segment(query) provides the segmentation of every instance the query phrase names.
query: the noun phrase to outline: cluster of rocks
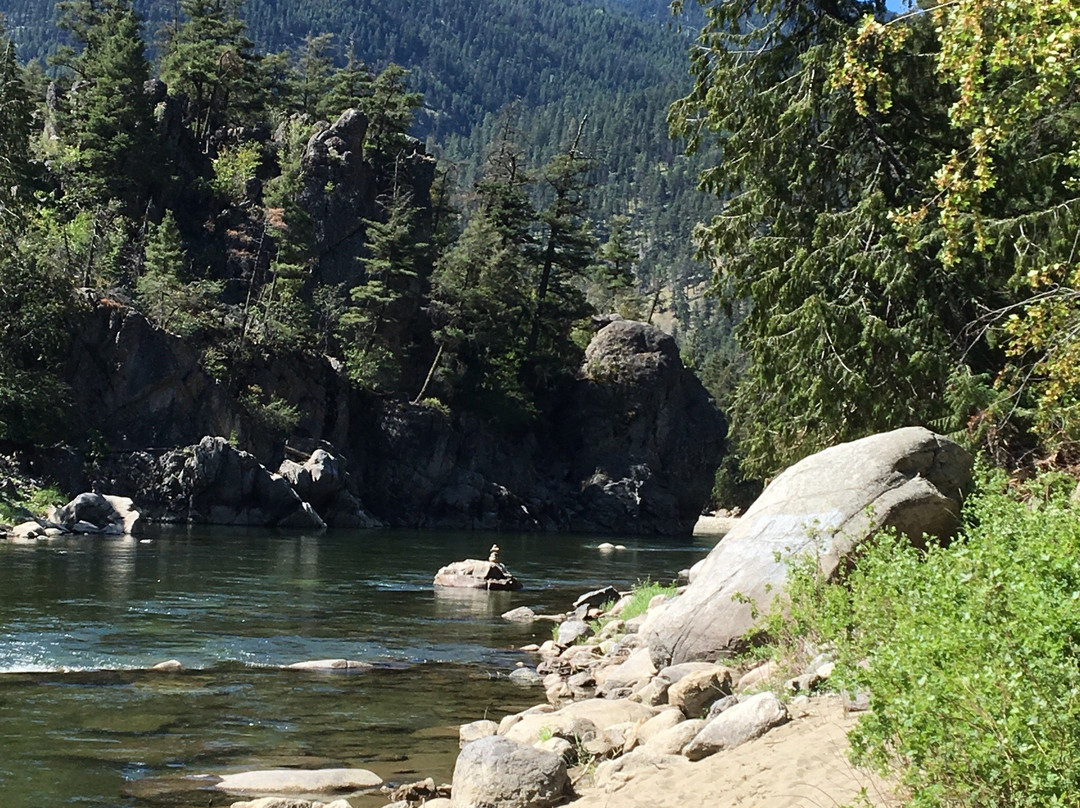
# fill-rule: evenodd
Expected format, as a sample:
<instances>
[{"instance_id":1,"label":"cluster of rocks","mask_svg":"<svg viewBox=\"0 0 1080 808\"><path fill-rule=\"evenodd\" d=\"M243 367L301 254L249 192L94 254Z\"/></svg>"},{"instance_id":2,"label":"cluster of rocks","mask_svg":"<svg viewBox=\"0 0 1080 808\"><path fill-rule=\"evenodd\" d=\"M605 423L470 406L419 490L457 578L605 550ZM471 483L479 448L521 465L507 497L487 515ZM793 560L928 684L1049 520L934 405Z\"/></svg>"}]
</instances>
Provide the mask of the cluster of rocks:
<instances>
[{"instance_id":1,"label":"cluster of rocks","mask_svg":"<svg viewBox=\"0 0 1080 808\"><path fill-rule=\"evenodd\" d=\"M542 808L557 804L585 787L617 791L638 774L682 760L696 761L753 740L791 719L788 710L773 690L784 689L804 700L832 673L830 656L822 653L798 676L783 680L777 664L769 661L747 671L708 662L683 663L657 671L638 629L648 614L623 622L619 616L628 601L625 597L604 613L585 602L558 627L577 639L564 643L552 639L535 649L542 659L535 672L546 690L547 702L498 721L480 720L459 727L460 750L450 791L453 806L498 806L508 808ZM575 625L586 620L601 629L585 639ZM385 808L406 808L417 801L407 794ZM606 589L582 596L588 599L611 594ZM659 608L667 599L659 595L650 608Z\"/></svg>"},{"instance_id":2,"label":"cluster of rocks","mask_svg":"<svg viewBox=\"0 0 1080 808\"><path fill-rule=\"evenodd\" d=\"M132 501L127 497L105 496L94 493L83 493L62 507L53 509L43 518L29 520L6 529L8 539L16 541L31 541L75 534L84 535L132 535L140 519L140 514L134 509Z\"/></svg>"},{"instance_id":3,"label":"cluster of rocks","mask_svg":"<svg viewBox=\"0 0 1080 808\"><path fill-rule=\"evenodd\" d=\"M382 524L366 512L342 460L321 445L297 460L285 458L275 472L267 468L252 454L238 449L223 437L205 436L197 444L165 452L159 456L144 452L129 457L130 467L137 470L140 509L151 521L169 523L202 523L243 526L305 528L346 527L376 527Z\"/></svg>"},{"instance_id":4,"label":"cluster of rocks","mask_svg":"<svg viewBox=\"0 0 1080 808\"><path fill-rule=\"evenodd\" d=\"M616 792L644 771L703 759L737 747L798 716L798 708L832 674L833 662L828 653L807 654L810 662L786 673L773 661L744 671L725 664L754 628L755 615L769 611L774 593L782 590L791 558L814 557L826 578L847 563L857 547L886 525L922 542L927 534L947 538L955 528L963 495L970 482L972 457L957 445L922 428L908 428L838 446L804 460L779 476L709 555L690 571L689 582L672 598L657 596L643 615L623 620L626 597L602 614L596 604L611 599L611 592L588 593L559 625L552 640L527 648L542 657L531 678L544 686L547 702L499 721L477 721L460 727L460 749L451 791L454 807L547 808L585 786ZM867 709L864 695L849 702L848 709ZM529 619L518 610L507 619Z\"/></svg>"}]
</instances>

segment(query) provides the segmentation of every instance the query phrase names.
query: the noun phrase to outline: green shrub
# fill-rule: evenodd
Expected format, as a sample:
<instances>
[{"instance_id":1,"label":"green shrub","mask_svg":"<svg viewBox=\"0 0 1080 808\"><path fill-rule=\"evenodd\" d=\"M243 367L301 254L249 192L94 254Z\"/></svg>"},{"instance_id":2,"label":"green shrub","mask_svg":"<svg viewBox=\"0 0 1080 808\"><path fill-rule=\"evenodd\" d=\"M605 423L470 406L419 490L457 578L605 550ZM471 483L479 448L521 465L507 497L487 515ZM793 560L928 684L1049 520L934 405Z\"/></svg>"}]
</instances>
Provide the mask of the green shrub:
<instances>
[{"instance_id":1,"label":"green shrub","mask_svg":"<svg viewBox=\"0 0 1080 808\"><path fill-rule=\"evenodd\" d=\"M677 586L674 582L667 584L657 583L647 578L637 582L632 589L630 595L630 600L619 615L620 620L630 620L645 613L651 600L656 596L663 594L671 597L676 594Z\"/></svg>"},{"instance_id":2,"label":"green shrub","mask_svg":"<svg viewBox=\"0 0 1080 808\"><path fill-rule=\"evenodd\" d=\"M952 806L1080 806L1080 519L1061 486L1046 478L1032 482L1022 497L1007 491L1002 477L985 475L965 507L964 533L949 546L917 550L895 535L885 534L863 552L844 584L821 584L810 566L794 568L789 582L790 610L784 618L773 617L770 627L784 626L789 641L797 636L835 644L840 659L836 675L842 688L870 692L872 711L862 718L851 736L854 762L898 773L917 808Z\"/></svg>"}]
</instances>

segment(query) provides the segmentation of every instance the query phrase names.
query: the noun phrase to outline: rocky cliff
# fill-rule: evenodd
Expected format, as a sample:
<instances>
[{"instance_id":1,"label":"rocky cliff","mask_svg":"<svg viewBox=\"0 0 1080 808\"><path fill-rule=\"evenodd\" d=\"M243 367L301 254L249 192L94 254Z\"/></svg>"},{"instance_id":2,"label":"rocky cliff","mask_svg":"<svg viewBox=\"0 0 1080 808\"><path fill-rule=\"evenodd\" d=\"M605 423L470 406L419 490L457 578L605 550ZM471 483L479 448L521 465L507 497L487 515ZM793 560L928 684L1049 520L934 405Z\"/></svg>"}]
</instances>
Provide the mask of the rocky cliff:
<instances>
[{"instance_id":1,"label":"rocky cliff","mask_svg":"<svg viewBox=\"0 0 1080 808\"><path fill-rule=\"evenodd\" d=\"M156 518L185 521L274 524L277 517L292 519L297 503L270 504L263 495L282 488L273 477L320 449L334 465L356 507L349 505L349 521L330 524L385 524L415 527L677 534L688 534L710 490L713 474L723 452L726 423L696 378L682 366L674 339L652 326L617 319L598 330L577 378L566 382L558 405L527 429L511 434L475 416L365 396L351 389L329 360L278 360L258 373L263 389L299 409L300 421L287 440L273 440L246 409L201 369L196 356L180 340L152 327L136 312L104 304L88 314L68 372L72 387L92 405L81 409L81 426L113 449L94 465L90 482L99 492L129 496ZM196 449L204 437L228 435L250 453L246 459L223 454L223 441L213 441L213 451ZM206 485L222 467L237 469L235 486ZM204 456L216 459L212 471L193 460ZM244 490L259 497L247 503Z\"/></svg>"}]
</instances>

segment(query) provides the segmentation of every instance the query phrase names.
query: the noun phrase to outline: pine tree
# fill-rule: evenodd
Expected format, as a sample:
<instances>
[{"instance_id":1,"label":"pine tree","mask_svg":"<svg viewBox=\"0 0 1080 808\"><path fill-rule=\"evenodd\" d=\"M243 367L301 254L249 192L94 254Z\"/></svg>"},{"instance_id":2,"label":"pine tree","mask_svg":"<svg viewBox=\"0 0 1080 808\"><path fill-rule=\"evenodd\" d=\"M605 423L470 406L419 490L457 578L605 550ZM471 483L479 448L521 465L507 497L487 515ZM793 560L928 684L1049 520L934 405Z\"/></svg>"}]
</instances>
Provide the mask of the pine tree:
<instances>
[{"instance_id":1,"label":"pine tree","mask_svg":"<svg viewBox=\"0 0 1080 808\"><path fill-rule=\"evenodd\" d=\"M76 0L62 5L61 23L82 44L82 50L68 63L77 78L68 96L68 112L63 121L63 140L70 150L66 160L72 175L68 190L92 203L103 204L111 200L119 200L124 214L135 215L141 214L150 194L156 149L152 109L144 88L149 76L149 67L139 29L139 20L129 0Z\"/></svg>"},{"instance_id":2,"label":"pine tree","mask_svg":"<svg viewBox=\"0 0 1080 808\"><path fill-rule=\"evenodd\" d=\"M367 220L367 256L364 262L366 280L349 291L353 307L341 317L342 342L345 346L346 364L350 378L359 386L371 390L390 391L397 385L406 336L396 332L401 306L419 298L419 274L431 261L429 245L423 232L419 211L406 191L399 189L383 202L385 220Z\"/></svg>"},{"instance_id":3,"label":"pine tree","mask_svg":"<svg viewBox=\"0 0 1080 808\"><path fill-rule=\"evenodd\" d=\"M240 15L241 0L181 0L180 8L186 19L173 23L166 31L160 65L161 78L168 86L171 94L184 99L185 119L197 140L207 146L212 133L220 127L257 116L260 110L258 59L253 44L246 34L246 25Z\"/></svg>"},{"instance_id":4,"label":"pine tree","mask_svg":"<svg viewBox=\"0 0 1080 808\"><path fill-rule=\"evenodd\" d=\"M14 45L7 36L0 18L0 236L9 244L14 232L13 228L22 217L24 204L29 194L27 186L29 167L29 146L31 115L31 103L21 70L17 64Z\"/></svg>"},{"instance_id":5,"label":"pine tree","mask_svg":"<svg viewBox=\"0 0 1080 808\"><path fill-rule=\"evenodd\" d=\"M542 241L532 322L525 350L533 383L546 384L577 363L580 351L570 338L571 326L591 311L582 290L588 270L593 263L597 245L588 216L588 191L591 186L589 175L596 165L579 150L584 118L569 149L550 160L540 174L551 196L550 203L539 213Z\"/></svg>"},{"instance_id":6,"label":"pine tree","mask_svg":"<svg viewBox=\"0 0 1080 808\"><path fill-rule=\"evenodd\" d=\"M634 234L630 228L630 217L618 215L611 218L608 223L609 235L607 241L602 244L597 253L598 262L594 269L594 279L600 290L596 306L602 311L616 306L619 299L633 288L635 279L632 270L640 259L639 249L633 244Z\"/></svg>"}]
</instances>

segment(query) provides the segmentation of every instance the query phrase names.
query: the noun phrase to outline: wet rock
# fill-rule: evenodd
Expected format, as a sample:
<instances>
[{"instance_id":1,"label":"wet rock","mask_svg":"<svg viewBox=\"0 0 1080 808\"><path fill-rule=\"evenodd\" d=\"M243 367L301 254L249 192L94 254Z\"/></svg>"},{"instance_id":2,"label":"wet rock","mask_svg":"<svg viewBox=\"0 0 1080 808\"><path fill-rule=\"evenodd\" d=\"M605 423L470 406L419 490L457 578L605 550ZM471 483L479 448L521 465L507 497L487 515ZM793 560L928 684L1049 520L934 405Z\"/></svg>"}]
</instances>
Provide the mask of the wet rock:
<instances>
[{"instance_id":1,"label":"wet rock","mask_svg":"<svg viewBox=\"0 0 1080 808\"><path fill-rule=\"evenodd\" d=\"M357 673L363 673L373 670L374 666L370 663L340 658L303 661L286 665L284 668L294 670Z\"/></svg>"},{"instance_id":2,"label":"wet rock","mask_svg":"<svg viewBox=\"0 0 1080 808\"><path fill-rule=\"evenodd\" d=\"M520 590L522 585L501 563L472 559L455 562L441 568L437 573L433 582L435 586L491 590Z\"/></svg>"},{"instance_id":3,"label":"wet rock","mask_svg":"<svg viewBox=\"0 0 1080 808\"><path fill-rule=\"evenodd\" d=\"M538 685L542 683L543 679L535 670L526 667L516 669L510 673L509 679L517 684L528 685Z\"/></svg>"},{"instance_id":4,"label":"wet rock","mask_svg":"<svg viewBox=\"0 0 1080 808\"><path fill-rule=\"evenodd\" d=\"M15 540L32 540L45 536L45 530L37 521L28 521L12 527L9 532L9 537Z\"/></svg>"},{"instance_id":5,"label":"wet rock","mask_svg":"<svg viewBox=\"0 0 1080 808\"><path fill-rule=\"evenodd\" d=\"M503 613L501 617L505 620L512 622L534 622L537 618L536 613L530 608L526 606L521 606Z\"/></svg>"},{"instance_id":6,"label":"wet rock","mask_svg":"<svg viewBox=\"0 0 1080 808\"><path fill-rule=\"evenodd\" d=\"M223 775L214 787L218 790L239 794L275 794L279 795L298 794L310 794L355 791L373 788L382 784L382 778L368 770L339 768L310 770L294 769L283 769L243 772Z\"/></svg>"},{"instance_id":7,"label":"wet rock","mask_svg":"<svg viewBox=\"0 0 1080 808\"><path fill-rule=\"evenodd\" d=\"M175 659L171 659L155 664L149 670L163 672L181 672L185 670L185 668L181 662Z\"/></svg>"}]
</instances>

